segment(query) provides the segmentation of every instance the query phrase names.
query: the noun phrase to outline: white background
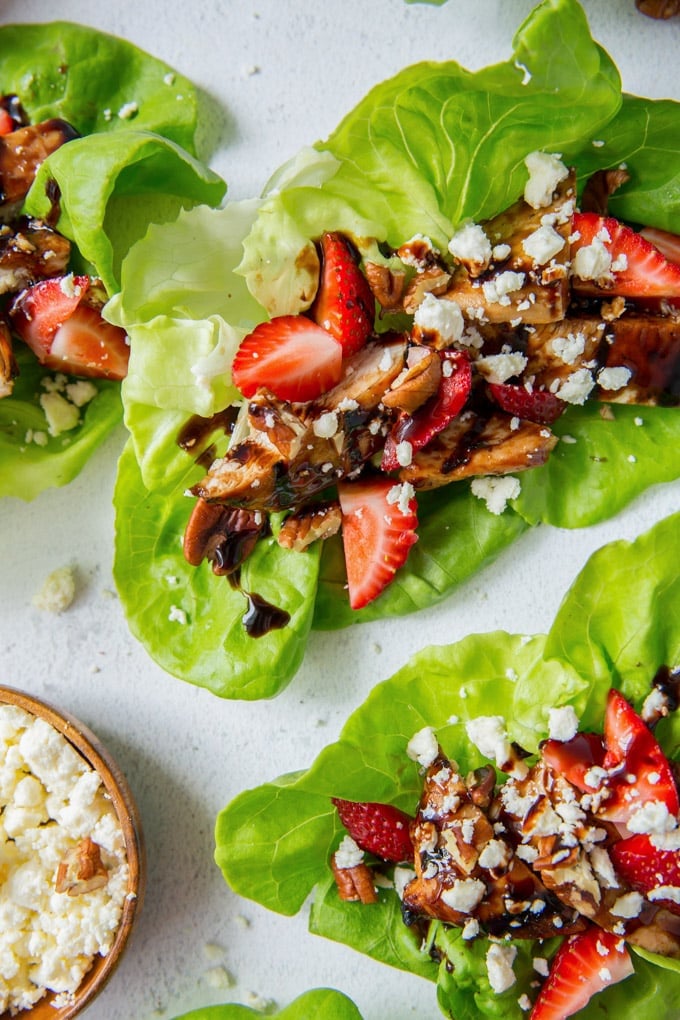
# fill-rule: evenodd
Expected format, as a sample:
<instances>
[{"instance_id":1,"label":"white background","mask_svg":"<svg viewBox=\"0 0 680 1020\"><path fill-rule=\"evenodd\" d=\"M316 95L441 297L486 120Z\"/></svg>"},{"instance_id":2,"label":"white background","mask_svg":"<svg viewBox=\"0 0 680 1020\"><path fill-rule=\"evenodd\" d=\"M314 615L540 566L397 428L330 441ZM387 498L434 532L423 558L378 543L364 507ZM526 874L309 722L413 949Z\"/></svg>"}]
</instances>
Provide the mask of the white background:
<instances>
[{"instance_id":1,"label":"white background","mask_svg":"<svg viewBox=\"0 0 680 1020\"><path fill-rule=\"evenodd\" d=\"M116 461L124 439L122 430L107 442L80 477L65 489L48 491L29 505L8 498L0 506L0 679L56 702L84 720L108 746L129 778L144 820L149 863L146 903L135 937L110 985L86 1012L88 1020L149 1020L220 1001L250 1002L253 993L284 1005L310 986L331 985L350 994L367 1020L439 1017L433 986L306 933L306 914L283 919L231 894L212 861L215 814L239 791L311 762L375 682L390 675L420 647L498 628L525 633L547 630L565 591L593 550L612 538L632 538L680 505L680 482L648 493L613 522L582 532L537 529L435 610L402 620L312 636L305 663L286 691L271 703L228 703L162 673L127 631L112 581L113 519L111 497ZM73 20L122 35L176 67L213 95L220 147L211 164L229 181L231 198L256 196L272 171L301 147L325 136L372 85L417 59L454 59L472 69L509 57L514 32L535 4L529 0L451 0L441 8L395 0L183 0L121 0L110 2L18 0L0 3L3 22ZM590 0L584 4L595 36L617 60L627 92L680 99L680 17L663 24L642 17L631 0ZM78 588L75 604L59 617L35 609L30 602L50 571L67 563L76 569ZM207 974L218 962L228 970L235 982L228 991L213 988Z\"/></svg>"}]
</instances>

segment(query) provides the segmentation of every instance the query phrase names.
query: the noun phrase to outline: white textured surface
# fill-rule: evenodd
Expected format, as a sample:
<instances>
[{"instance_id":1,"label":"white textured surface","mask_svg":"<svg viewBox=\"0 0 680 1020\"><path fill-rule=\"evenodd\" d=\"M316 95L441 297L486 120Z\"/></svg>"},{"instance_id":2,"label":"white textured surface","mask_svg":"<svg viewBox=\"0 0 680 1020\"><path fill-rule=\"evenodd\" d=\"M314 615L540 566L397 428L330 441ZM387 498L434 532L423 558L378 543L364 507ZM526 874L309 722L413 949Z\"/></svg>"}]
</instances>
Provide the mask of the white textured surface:
<instances>
[{"instance_id":1,"label":"white textured surface","mask_svg":"<svg viewBox=\"0 0 680 1020\"><path fill-rule=\"evenodd\" d=\"M2 680L57 702L79 716L108 744L129 778L144 818L150 865L146 904L135 939L108 988L86 1013L88 1020L148 1020L219 1001L248 1001L251 992L285 1004L308 987L331 984L351 994L367 1020L438 1017L433 986L395 972L306 933L306 917L279 918L231 895L212 861L214 816L238 791L309 763L376 681L390 675L422 645L452 641L474 630L542 631L548 627L563 594L591 552L610 539L634 537L680 504L680 483L649 493L611 523L582 532L534 531L436 610L403 620L328 635L314 634L303 669L275 703L230 704L163 674L128 634L112 583L113 518L111 496L116 457L124 442L121 430L69 488L45 493L29 506L9 499L0 505L0 655ZM394 0L345 0L335 3L304 0L201 0L200 5L170 0L124 0L109 4L64 0L56 7L41 0L6 0L0 6L1 21L74 20L125 36L172 64L212 94L223 145L212 164L228 179L233 198L256 195L272 171L301 146L327 134L373 84L415 60L453 58L472 68L506 58L513 33L534 5L530 0L451 0L441 9ZM627 92L680 98L680 20L657 24L636 13L633 0L590 0L585 4L594 34L617 60ZM30 603L49 571L66 563L77 568L78 590L74 605L60 617L35 610ZM230 991L216 990L206 978L217 959L235 978Z\"/></svg>"}]
</instances>

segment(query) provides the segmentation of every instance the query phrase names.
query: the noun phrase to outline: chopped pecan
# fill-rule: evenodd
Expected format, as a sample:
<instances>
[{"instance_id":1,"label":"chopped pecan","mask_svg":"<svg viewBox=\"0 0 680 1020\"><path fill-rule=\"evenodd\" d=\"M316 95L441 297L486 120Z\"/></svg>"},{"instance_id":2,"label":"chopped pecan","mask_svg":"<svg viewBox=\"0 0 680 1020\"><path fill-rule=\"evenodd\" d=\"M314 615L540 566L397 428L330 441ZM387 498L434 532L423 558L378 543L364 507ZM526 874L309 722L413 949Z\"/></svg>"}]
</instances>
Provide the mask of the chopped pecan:
<instances>
[{"instance_id":1,"label":"chopped pecan","mask_svg":"<svg viewBox=\"0 0 680 1020\"><path fill-rule=\"evenodd\" d=\"M324 540L339 532L342 518L339 503L333 502L306 507L288 516L282 526L277 537L278 544L282 547L300 552L318 539Z\"/></svg>"},{"instance_id":2,"label":"chopped pecan","mask_svg":"<svg viewBox=\"0 0 680 1020\"><path fill-rule=\"evenodd\" d=\"M212 563L213 572L218 575L228 575L240 566L248 556L267 527L266 517L261 513L213 504L200 498L195 505L185 530L183 547L185 559L193 566L198 566L205 557Z\"/></svg>"},{"instance_id":3,"label":"chopped pecan","mask_svg":"<svg viewBox=\"0 0 680 1020\"><path fill-rule=\"evenodd\" d=\"M395 271L386 266L371 262L365 262L365 274L372 292L382 309L393 310L401 307L402 298L406 276L405 272Z\"/></svg>"},{"instance_id":4,"label":"chopped pecan","mask_svg":"<svg viewBox=\"0 0 680 1020\"><path fill-rule=\"evenodd\" d=\"M385 394L382 401L386 407L398 409L411 414L427 400L437 392L441 377L441 359L437 353L426 348L417 347L410 350L414 351L423 352L416 362L408 366L406 370L395 380L392 387Z\"/></svg>"},{"instance_id":5,"label":"chopped pecan","mask_svg":"<svg viewBox=\"0 0 680 1020\"><path fill-rule=\"evenodd\" d=\"M441 267L435 265L426 269L422 272L416 274L407 287L403 299L403 306L406 313L413 314L422 302L426 294L430 293L436 296L443 294L446 290L451 279L451 274Z\"/></svg>"},{"instance_id":6,"label":"chopped pecan","mask_svg":"<svg viewBox=\"0 0 680 1020\"><path fill-rule=\"evenodd\" d=\"M102 860L100 846L89 837L85 837L74 847L68 851L58 867L55 883L55 888L58 893L66 893L70 896L74 896L104 887L108 881L108 872Z\"/></svg>"},{"instance_id":7,"label":"chopped pecan","mask_svg":"<svg viewBox=\"0 0 680 1020\"><path fill-rule=\"evenodd\" d=\"M581 202L581 211L586 212L593 212L603 215L608 215L608 200L611 195L630 179L628 171L622 168L616 168L597 171L591 175L584 187Z\"/></svg>"},{"instance_id":8,"label":"chopped pecan","mask_svg":"<svg viewBox=\"0 0 680 1020\"><path fill-rule=\"evenodd\" d=\"M331 859L331 867L337 885L340 898L345 901L359 901L365 904L378 902L378 898L374 883L371 869L364 862L347 868L338 867L334 855Z\"/></svg>"}]
</instances>

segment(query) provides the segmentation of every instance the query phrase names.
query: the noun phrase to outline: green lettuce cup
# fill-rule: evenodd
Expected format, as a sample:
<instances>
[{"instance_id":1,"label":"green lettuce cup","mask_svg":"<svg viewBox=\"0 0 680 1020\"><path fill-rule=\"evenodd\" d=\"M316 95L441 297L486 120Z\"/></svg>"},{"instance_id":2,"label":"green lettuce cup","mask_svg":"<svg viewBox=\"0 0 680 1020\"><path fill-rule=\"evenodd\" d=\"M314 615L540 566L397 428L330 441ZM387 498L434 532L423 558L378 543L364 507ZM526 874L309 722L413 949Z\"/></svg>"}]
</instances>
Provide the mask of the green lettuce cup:
<instances>
[{"instance_id":1,"label":"green lettuce cup","mask_svg":"<svg viewBox=\"0 0 680 1020\"><path fill-rule=\"evenodd\" d=\"M464 941L460 930L434 921L424 946L421 932L405 926L395 888L379 888L378 902L367 906L340 900L329 862L344 832L331 798L393 805L413 816L423 787L417 763L407 753L408 742L424 727L432 727L446 756L457 762L462 775L485 761L467 736L465 722L483 715L502 715L510 739L533 754L548 734L550 708L572 706L583 729L601 733L609 688L618 689L639 709L659 668L680 666L680 584L676 555L680 534L680 513L662 521L634 541L614 541L593 554L564 597L548 634L529 636L498 632L474 634L452 645L425 647L390 679L380 682L345 724L337 741L326 747L307 770L286 775L237 796L217 817L215 859L231 889L282 915L296 914L311 895L310 931L352 947L378 961L421 976L437 984L436 997L445 1016L521 1018L520 997L531 992L531 947L528 941L517 941L516 982L502 997L493 994L486 966L487 938ZM623 1020L646 1014L653 1001L655 1015L670 1020L680 1009L680 965L677 960L635 950L633 978L598 995L581 1015L596 1018L603 1008ZM670 761L680 761L680 718L676 712L659 724L656 735ZM544 943L545 955L552 956L560 939ZM423 986L424 1005L435 997ZM252 859L258 859L257 875L252 872Z\"/></svg>"},{"instance_id":2,"label":"green lettuce cup","mask_svg":"<svg viewBox=\"0 0 680 1020\"><path fill-rule=\"evenodd\" d=\"M266 1015L277 1017L281 1020L308 1020L313 1017L322 1020L361 1020L361 1015L352 1001L342 993L333 989L313 989L301 995L282 1010L268 1011ZM262 1011L245 1005L232 1003L232 1004L206 1006L174 1018L174 1020L250 1020L254 1017L262 1017Z\"/></svg>"},{"instance_id":3,"label":"green lettuce cup","mask_svg":"<svg viewBox=\"0 0 680 1020\"><path fill-rule=\"evenodd\" d=\"M54 192L59 193L56 228L72 242L71 270L100 277L109 296L118 291L121 260L133 243L144 235L150 223L174 220L180 210L202 204L219 205L226 190L225 182L205 165L196 144L203 99L194 85L170 66L127 41L68 21L40 24L13 24L0 26L0 70L5 94L16 93L32 124L59 117L74 126L79 136L58 149L43 162L23 205L25 214L54 223ZM15 343L19 372L11 396L0 400L0 495L30 500L45 488L67 484L81 469L98 446L123 421L119 384L93 379L97 393L82 412L78 426L51 436L39 402L43 379L49 376L26 346Z\"/></svg>"}]
</instances>

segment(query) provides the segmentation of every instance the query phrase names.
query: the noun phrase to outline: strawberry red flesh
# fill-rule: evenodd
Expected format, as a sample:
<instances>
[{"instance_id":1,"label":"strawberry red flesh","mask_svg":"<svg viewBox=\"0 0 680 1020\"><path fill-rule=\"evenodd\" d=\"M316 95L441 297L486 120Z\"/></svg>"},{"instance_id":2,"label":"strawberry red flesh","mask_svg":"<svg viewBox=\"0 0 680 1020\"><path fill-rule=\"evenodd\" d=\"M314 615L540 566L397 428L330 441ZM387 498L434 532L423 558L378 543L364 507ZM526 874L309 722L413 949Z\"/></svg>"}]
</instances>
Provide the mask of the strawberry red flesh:
<instances>
[{"instance_id":1,"label":"strawberry red flesh","mask_svg":"<svg viewBox=\"0 0 680 1020\"><path fill-rule=\"evenodd\" d=\"M400 495L401 486L386 478L372 478L364 480L338 483L338 492L342 514L342 536L348 582L350 604L353 609L361 609L378 596L393 579L396 572L406 561L410 548L416 541L417 516L415 498L410 498L402 510Z\"/></svg>"},{"instance_id":2,"label":"strawberry red flesh","mask_svg":"<svg viewBox=\"0 0 680 1020\"><path fill-rule=\"evenodd\" d=\"M326 232L320 240L321 265L319 286L310 314L314 321L328 331L341 343L345 356L355 353L362 347L373 330L375 311L375 301L369 285L358 264L358 257L351 243L342 234Z\"/></svg>"},{"instance_id":3,"label":"strawberry red flesh","mask_svg":"<svg viewBox=\"0 0 680 1020\"><path fill-rule=\"evenodd\" d=\"M401 465L397 453L399 443L407 442L411 445L412 453L422 449L455 418L459 415L466 403L472 387L472 371L469 356L464 352L446 350L439 352L442 363L442 375L437 393L413 414L404 413L399 416L386 440L381 465L382 471L396 471Z\"/></svg>"},{"instance_id":4,"label":"strawberry red flesh","mask_svg":"<svg viewBox=\"0 0 680 1020\"><path fill-rule=\"evenodd\" d=\"M10 133L14 130L16 126L9 112L4 108L0 107L0 135L5 135Z\"/></svg>"},{"instance_id":5,"label":"strawberry red flesh","mask_svg":"<svg viewBox=\"0 0 680 1020\"><path fill-rule=\"evenodd\" d=\"M413 860L413 847L409 827L412 819L405 813L391 805L356 802L333 798L333 802L337 809L341 820L350 835L361 849L387 861L398 863Z\"/></svg>"},{"instance_id":6,"label":"strawberry red flesh","mask_svg":"<svg viewBox=\"0 0 680 1020\"><path fill-rule=\"evenodd\" d=\"M574 213L573 230L578 236L572 243L572 260L579 249L591 245L598 236L609 252L614 265L611 283L601 289L592 281L583 281L573 278L576 289L597 290L607 294L633 298L680 298L680 265L668 260L657 247L642 235L613 217L600 216L595 212Z\"/></svg>"},{"instance_id":7,"label":"strawberry red flesh","mask_svg":"<svg viewBox=\"0 0 680 1020\"><path fill-rule=\"evenodd\" d=\"M280 399L292 401L309 401L319 396L338 382L341 376L343 350L341 344L325 329L303 316L281 316L260 324L242 341L236 353L232 368L232 380L246 398L253 396L259 388L264 388Z\"/></svg>"},{"instance_id":8,"label":"strawberry red flesh","mask_svg":"<svg viewBox=\"0 0 680 1020\"><path fill-rule=\"evenodd\" d=\"M89 277L68 275L41 281L21 292L11 307L9 314L13 329L32 350L42 365L49 369L79 376L120 380L127 374L129 348L124 330L105 321L100 314L97 301L90 302L91 282Z\"/></svg>"},{"instance_id":9,"label":"strawberry red flesh","mask_svg":"<svg viewBox=\"0 0 680 1020\"><path fill-rule=\"evenodd\" d=\"M578 789L584 792L592 792L593 788L586 780L586 775L594 766L603 767L605 749L602 737L596 733L578 733L568 741L559 741L555 739L548 739L541 745L541 756L554 771L563 776Z\"/></svg>"},{"instance_id":10,"label":"strawberry red flesh","mask_svg":"<svg viewBox=\"0 0 680 1020\"><path fill-rule=\"evenodd\" d=\"M677 850L662 850L655 847L647 834L641 833L615 843L609 851L617 875L638 891L646 895L657 890L663 893L663 887L667 887L676 891L674 896L680 896L680 855ZM680 915L680 903L674 899L664 899L662 895L653 895L652 902Z\"/></svg>"},{"instance_id":11,"label":"strawberry red flesh","mask_svg":"<svg viewBox=\"0 0 680 1020\"><path fill-rule=\"evenodd\" d=\"M630 704L618 690L613 689L609 692L605 714L604 731L605 754L604 767L610 771L606 784L611 794L598 809L598 815L612 821L624 823L647 802L659 802L664 804L670 815L677 816L680 809L677 787L670 764L650 729Z\"/></svg>"},{"instance_id":12,"label":"strawberry red flesh","mask_svg":"<svg viewBox=\"0 0 680 1020\"><path fill-rule=\"evenodd\" d=\"M546 390L536 390L529 392L524 386L506 383L493 383L488 386L491 397L498 406L507 413L519 418L542 424L551 424L558 419L566 408L567 404L554 394Z\"/></svg>"},{"instance_id":13,"label":"strawberry red flesh","mask_svg":"<svg viewBox=\"0 0 680 1020\"><path fill-rule=\"evenodd\" d=\"M569 938L563 943L553 959L549 974L539 993L529 1016L529 1020L564 1020L585 1007L593 995L630 976L634 971L630 956L621 938L596 927L591 927L586 931Z\"/></svg>"}]
</instances>

